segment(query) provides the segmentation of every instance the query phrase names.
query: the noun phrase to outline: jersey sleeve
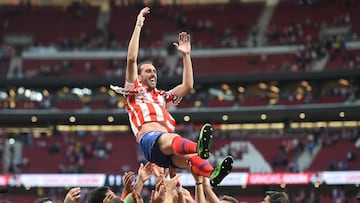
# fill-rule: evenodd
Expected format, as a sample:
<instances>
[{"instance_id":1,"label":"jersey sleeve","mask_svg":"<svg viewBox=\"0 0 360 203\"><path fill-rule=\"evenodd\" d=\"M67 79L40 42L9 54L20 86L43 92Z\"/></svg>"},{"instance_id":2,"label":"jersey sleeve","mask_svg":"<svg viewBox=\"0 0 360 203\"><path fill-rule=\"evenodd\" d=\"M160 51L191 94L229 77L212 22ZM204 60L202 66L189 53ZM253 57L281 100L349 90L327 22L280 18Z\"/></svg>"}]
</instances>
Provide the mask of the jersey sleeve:
<instances>
[{"instance_id":1,"label":"jersey sleeve","mask_svg":"<svg viewBox=\"0 0 360 203\"><path fill-rule=\"evenodd\" d=\"M135 88L136 84L137 81L134 82L136 83L131 83L126 80L125 81L124 87L114 86L115 85L110 85L110 88L114 90L116 92L123 95L125 97L129 95L132 91Z\"/></svg>"},{"instance_id":2,"label":"jersey sleeve","mask_svg":"<svg viewBox=\"0 0 360 203\"><path fill-rule=\"evenodd\" d=\"M125 82L124 87L126 91L128 91L134 89L136 81L132 83L127 81L126 79Z\"/></svg>"},{"instance_id":3,"label":"jersey sleeve","mask_svg":"<svg viewBox=\"0 0 360 203\"><path fill-rule=\"evenodd\" d=\"M180 97L176 95L171 91L160 91L160 95L161 94L165 97L166 107L169 108L173 106L178 105L181 101L183 97Z\"/></svg>"}]
</instances>

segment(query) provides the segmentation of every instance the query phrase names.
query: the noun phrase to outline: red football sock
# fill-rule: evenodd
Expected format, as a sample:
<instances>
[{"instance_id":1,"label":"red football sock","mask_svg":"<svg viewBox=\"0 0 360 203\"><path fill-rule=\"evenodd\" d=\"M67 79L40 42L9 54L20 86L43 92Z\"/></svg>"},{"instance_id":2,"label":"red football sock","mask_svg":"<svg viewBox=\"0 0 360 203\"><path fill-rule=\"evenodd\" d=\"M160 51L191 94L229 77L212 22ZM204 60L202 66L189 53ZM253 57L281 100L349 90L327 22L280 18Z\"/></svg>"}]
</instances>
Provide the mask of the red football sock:
<instances>
[{"instance_id":1,"label":"red football sock","mask_svg":"<svg viewBox=\"0 0 360 203\"><path fill-rule=\"evenodd\" d=\"M194 156L190 158L189 161L191 165L191 170L196 174L206 177L210 177L211 173L213 170L213 169L212 165L208 162L202 159L198 156Z\"/></svg>"},{"instance_id":2,"label":"red football sock","mask_svg":"<svg viewBox=\"0 0 360 203\"><path fill-rule=\"evenodd\" d=\"M192 167L191 165L191 171L195 174L200 175L205 177L210 178L211 172L205 172L201 171L198 167L193 165Z\"/></svg>"},{"instance_id":3,"label":"red football sock","mask_svg":"<svg viewBox=\"0 0 360 203\"><path fill-rule=\"evenodd\" d=\"M178 136L174 138L172 142L172 147L175 152L179 154L185 154L196 153L197 151L197 143L194 142L187 139L183 138L179 136Z\"/></svg>"}]
</instances>

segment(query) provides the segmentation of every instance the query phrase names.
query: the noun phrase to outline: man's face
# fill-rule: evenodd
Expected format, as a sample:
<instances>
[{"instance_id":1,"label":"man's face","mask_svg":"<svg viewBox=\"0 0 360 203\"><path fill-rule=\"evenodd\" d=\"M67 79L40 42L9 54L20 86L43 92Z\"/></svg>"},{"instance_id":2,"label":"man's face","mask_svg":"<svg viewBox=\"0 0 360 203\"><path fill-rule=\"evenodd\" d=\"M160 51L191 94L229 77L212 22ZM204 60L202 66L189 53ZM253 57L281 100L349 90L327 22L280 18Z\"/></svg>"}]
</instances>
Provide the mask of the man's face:
<instances>
[{"instance_id":1,"label":"man's face","mask_svg":"<svg viewBox=\"0 0 360 203\"><path fill-rule=\"evenodd\" d=\"M155 68L152 64L142 64L141 69L141 71L139 77L140 82L144 85L147 86L149 90L152 90L156 88L157 80L157 72Z\"/></svg>"}]
</instances>

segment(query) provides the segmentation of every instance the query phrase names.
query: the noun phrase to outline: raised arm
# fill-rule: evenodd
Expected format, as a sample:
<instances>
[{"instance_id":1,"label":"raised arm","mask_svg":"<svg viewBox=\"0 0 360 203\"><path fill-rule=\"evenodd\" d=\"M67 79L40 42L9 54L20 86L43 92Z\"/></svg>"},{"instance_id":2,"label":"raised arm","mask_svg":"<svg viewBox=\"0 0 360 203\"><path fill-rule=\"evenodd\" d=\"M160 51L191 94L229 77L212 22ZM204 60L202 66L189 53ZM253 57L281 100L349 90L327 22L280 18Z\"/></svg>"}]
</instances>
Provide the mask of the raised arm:
<instances>
[{"instance_id":1,"label":"raised arm","mask_svg":"<svg viewBox=\"0 0 360 203\"><path fill-rule=\"evenodd\" d=\"M208 178L205 178L204 176L203 181L203 185L204 191L209 203L218 203L222 202L220 200L213 190L212 187L209 183L209 182Z\"/></svg>"},{"instance_id":2,"label":"raised arm","mask_svg":"<svg viewBox=\"0 0 360 203\"><path fill-rule=\"evenodd\" d=\"M194 82L193 77L193 72L192 63L190 55L191 49L191 41L190 36L189 34L185 32L181 32L180 34L179 32L179 42L177 43L173 43L174 45L177 49L182 55L183 63L183 71L182 84L181 84L177 86L172 90L174 94L180 97L184 97L193 87Z\"/></svg>"},{"instance_id":3,"label":"raised arm","mask_svg":"<svg viewBox=\"0 0 360 203\"><path fill-rule=\"evenodd\" d=\"M173 202L177 202L178 195L177 197L177 194L175 197L174 192L176 191L176 187L177 183L179 180L180 175L179 174L169 179L167 179L164 177L165 186L166 190L164 203Z\"/></svg>"},{"instance_id":4,"label":"raised arm","mask_svg":"<svg viewBox=\"0 0 360 203\"><path fill-rule=\"evenodd\" d=\"M137 78L137 61L139 46L140 35L142 27L144 23L145 18L144 16L149 13L150 13L150 8L146 7L140 11L140 12L137 17L136 25L135 25L128 47L127 61L126 78L128 82L134 82Z\"/></svg>"},{"instance_id":5,"label":"raised arm","mask_svg":"<svg viewBox=\"0 0 360 203\"><path fill-rule=\"evenodd\" d=\"M134 172L130 171L129 171L125 173L123 177L123 181L124 185L123 190L121 197L122 200L126 198L125 197L130 193L133 192L133 187L132 185L135 179L135 175Z\"/></svg>"},{"instance_id":6,"label":"raised arm","mask_svg":"<svg viewBox=\"0 0 360 203\"><path fill-rule=\"evenodd\" d=\"M136 183L135 181L134 189L137 193L141 193L145 182L149 179L152 173L152 166L150 162L149 162L144 165L141 163L139 168L138 171L138 175Z\"/></svg>"},{"instance_id":7,"label":"raised arm","mask_svg":"<svg viewBox=\"0 0 360 203\"><path fill-rule=\"evenodd\" d=\"M196 203L206 203L206 201L203 184L203 178L205 177L198 175L197 175L193 173L192 172L195 182L195 199Z\"/></svg>"}]
</instances>

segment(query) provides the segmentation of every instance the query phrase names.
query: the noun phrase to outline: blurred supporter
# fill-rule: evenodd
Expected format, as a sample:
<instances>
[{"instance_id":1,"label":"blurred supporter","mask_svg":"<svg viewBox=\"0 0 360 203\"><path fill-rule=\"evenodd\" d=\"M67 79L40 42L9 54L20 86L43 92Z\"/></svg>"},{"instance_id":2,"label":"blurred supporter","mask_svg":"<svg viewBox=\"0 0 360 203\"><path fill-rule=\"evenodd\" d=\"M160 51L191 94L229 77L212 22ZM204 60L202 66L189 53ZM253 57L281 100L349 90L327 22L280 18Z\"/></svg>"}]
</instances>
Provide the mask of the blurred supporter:
<instances>
[{"instance_id":1,"label":"blurred supporter","mask_svg":"<svg viewBox=\"0 0 360 203\"><path fill-rule=\"evenodd\" d=\"M20 77L19 72L18 73L19 68L16 68L17 73L16 71L15 73L9 71L10 62L14 55L15 55L15 51L14 47L7 45L2 44L0 40L0 78L10 77L11 78L18 78Z\"/></svg>"},{"instance_id":2,"label":"blurred supporter","mask_svg":"<svg viewBox=\"0 0 360 203\"><path fill-rule=\"evenodd\" d=\"M332 190L331 196L333 201L336 202L347 202L348 200L346 194L345 189L340 186L338 187L334 187Z\"/></svg>"},{"instance_id":3,"label":"blurred supporter","mask_svg":"<svg viewBox=\"0 0 360 203\"><path fill-rule=\"evenodd\" d=\"M350 161L356 161L357 159L357 157L358 155L356 151L348 151L347 154L347 160Z\"/></svg>"}]
</instances>

